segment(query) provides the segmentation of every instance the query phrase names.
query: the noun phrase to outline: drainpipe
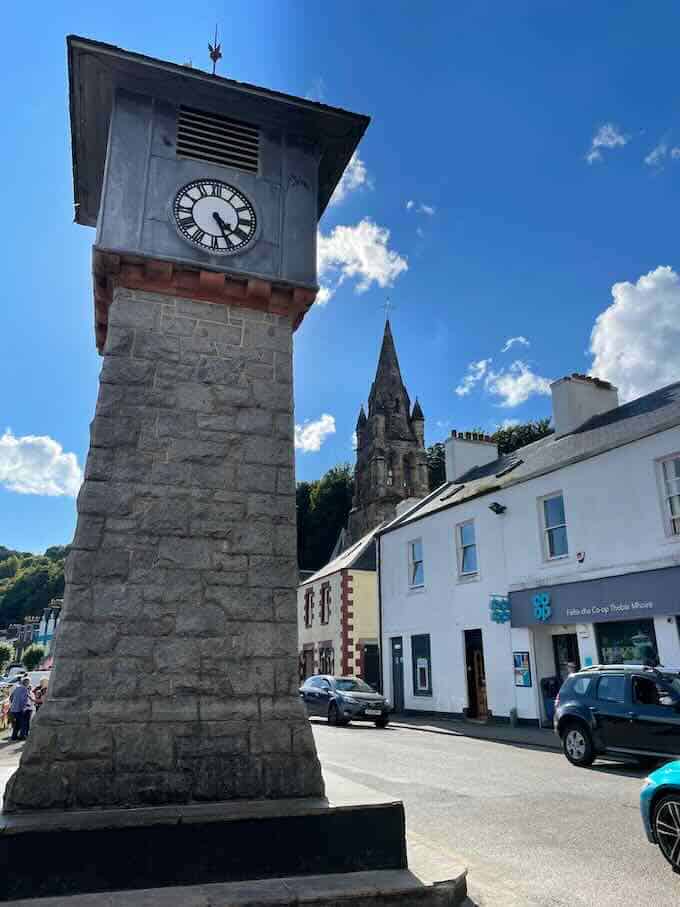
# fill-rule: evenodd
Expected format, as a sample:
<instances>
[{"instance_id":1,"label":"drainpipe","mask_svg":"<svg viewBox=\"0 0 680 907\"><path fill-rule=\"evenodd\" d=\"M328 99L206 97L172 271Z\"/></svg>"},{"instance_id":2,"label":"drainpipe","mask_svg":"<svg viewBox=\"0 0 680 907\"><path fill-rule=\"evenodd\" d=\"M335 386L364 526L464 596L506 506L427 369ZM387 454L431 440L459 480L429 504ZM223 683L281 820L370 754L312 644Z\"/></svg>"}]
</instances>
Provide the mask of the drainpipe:
<instances>
[{"instance_id":1,"label":"drainpipe","mask_svg":"<svg viewBox=\"0 0 680 907\"><path fill-rule=\"evenodd\" d=\"M375 540L376 548L376 566L378 594L379 641L378 652L379 682L379 691L384 694L383 665L383 629L382 606L381 581L381 537L379 534Z\"/></svg>"}]
</instances>

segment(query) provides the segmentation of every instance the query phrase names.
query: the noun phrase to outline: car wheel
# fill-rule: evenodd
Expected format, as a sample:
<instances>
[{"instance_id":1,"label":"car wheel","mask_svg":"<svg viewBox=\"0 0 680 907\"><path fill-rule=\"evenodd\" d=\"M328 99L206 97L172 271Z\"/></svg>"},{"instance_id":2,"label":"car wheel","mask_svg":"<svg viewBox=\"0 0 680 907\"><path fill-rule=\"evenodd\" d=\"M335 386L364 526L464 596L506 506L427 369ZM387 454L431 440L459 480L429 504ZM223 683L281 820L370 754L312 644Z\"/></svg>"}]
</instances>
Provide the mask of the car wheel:
<instances>
[{"instance_id":1,"label":"car wheel","mask_svg":"<svg viewBox=\"0 0 680 907\"><path fill-rule=\"evenodd\" d=\"M386 718L381 718L376 720L374 725L378 728L383 728L387 727L389 723L389 719L385 717Z\"/></svg>"},{"instance_id":2,"label":"car wheel","mask_svg":"<svg viewBox=\"0 0 680 907\"><path fill-rule=\"evenodd\" d=\"M564 754L571 764L581 767L587 767L593 764L595 756L592 738L590 732L583 724L577 723L571 723L566 726L562 735L562 745Z\"/></svg>"},{"instance_id":3,"label":"car wheel","mask_svg":"<svg viewBox=\"0 0 680 907\"><path fill-rule=\"evenodd\" d=\"M653 827L657 841L664 856L676 872L680 872L680 794L671 794L661 798L655 806L653 818Z\"/></svg>"}]
</instances>

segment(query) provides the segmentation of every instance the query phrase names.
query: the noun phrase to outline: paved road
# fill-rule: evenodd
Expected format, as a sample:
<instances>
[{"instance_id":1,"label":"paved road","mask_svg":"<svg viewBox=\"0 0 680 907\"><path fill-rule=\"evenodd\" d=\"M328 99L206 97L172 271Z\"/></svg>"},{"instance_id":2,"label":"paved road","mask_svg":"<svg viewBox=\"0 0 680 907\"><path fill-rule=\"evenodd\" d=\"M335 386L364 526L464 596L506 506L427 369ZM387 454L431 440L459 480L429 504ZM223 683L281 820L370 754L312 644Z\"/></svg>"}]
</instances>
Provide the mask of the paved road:
<instances>
[{"instance_id":1,"label":"paved road","mask_svg":"<svg viewBox=\"0 0 680 907\"><path fill-rule=\"evenodd\" d=\"M408 826L440 847L446 847L468 864L470 903L486 907L620 907L627 905L662 907L680 903L680 878L671 871L657 849L646 842L639 817L638 796L644 773L635 766L598 761L590 771L571 767L560 753L486 741L391 727L381 731L368 724L336 728L314 721L314 733L322 763L337 774L404 801Z\"/></svg>"}]
</instances>

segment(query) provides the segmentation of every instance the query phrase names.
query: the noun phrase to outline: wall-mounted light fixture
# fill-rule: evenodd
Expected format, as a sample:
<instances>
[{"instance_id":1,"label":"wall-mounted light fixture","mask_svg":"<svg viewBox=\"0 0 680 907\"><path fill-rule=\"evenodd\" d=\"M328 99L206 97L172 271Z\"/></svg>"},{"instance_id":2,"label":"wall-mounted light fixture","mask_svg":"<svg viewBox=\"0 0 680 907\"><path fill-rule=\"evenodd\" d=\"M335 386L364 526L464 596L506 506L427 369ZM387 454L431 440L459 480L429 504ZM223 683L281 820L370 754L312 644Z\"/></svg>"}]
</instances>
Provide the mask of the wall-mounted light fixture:
<instances>
[{"instance_id":1,"label":"wall-mounted light fixture","mask_svg":"<svg viewBox=\"0 0 680 907\"><path fill-rule=\"evenodd\" d=\"M492 502L489 506L490 510L497 515L501 515L507 510L506 506L501 504L498 502Z\"/></svg>"}]
</instances>

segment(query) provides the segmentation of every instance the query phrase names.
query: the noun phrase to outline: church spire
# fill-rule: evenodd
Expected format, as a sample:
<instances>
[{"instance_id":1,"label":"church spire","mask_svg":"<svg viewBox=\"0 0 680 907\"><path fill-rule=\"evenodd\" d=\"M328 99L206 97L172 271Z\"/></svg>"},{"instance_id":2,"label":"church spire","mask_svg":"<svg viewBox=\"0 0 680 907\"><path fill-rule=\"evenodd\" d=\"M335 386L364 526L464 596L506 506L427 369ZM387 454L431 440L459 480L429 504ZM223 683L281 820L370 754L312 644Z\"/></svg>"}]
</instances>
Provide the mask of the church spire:
<instances>
[{"instance_id":1,"label":"church spire","mask_svg":"<svg viewBox=\"0 0 680 907\"><path fill-rule=\"evenodd\" d=\"M385 325L384 333L375 380L375 385L396 374L401 381L401 376L399 364L389 319L387 319Z\"/></svg>"},{"instance_id":2,"label":"church spire","mask_svg":"<svg viewBox=\"0 0 680 907\"><path fill-rule=\"evenodd\" d=\"M400 411L408 416L410 409L410 401L401 375L399 363L389 320L387 319L385 325L384 334L376 373L369 397L369 415L382 409Z\"/></svg>"}]
</instances>

